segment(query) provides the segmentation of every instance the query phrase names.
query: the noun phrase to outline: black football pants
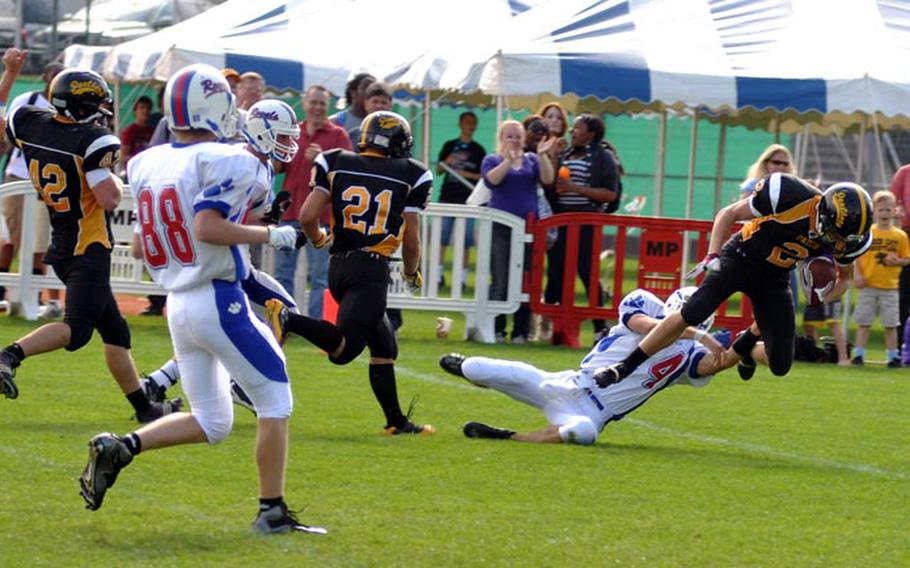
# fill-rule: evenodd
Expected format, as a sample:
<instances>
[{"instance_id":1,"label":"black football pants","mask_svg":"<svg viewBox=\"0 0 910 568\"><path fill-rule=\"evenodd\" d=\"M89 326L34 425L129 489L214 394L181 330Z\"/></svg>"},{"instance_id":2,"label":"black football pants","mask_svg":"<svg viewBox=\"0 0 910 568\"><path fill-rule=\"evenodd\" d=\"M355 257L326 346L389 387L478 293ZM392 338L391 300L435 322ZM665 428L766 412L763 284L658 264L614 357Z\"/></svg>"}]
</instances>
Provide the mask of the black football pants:
<instances>
[{"instance_id":1,"label":"black football pants","mask_svg":"<svg viewBox=\"0 0 910 568\"><path fill-rule=\"evenodd\" d=\"M764 261L750 261L739 253L725 248L721 254L721 265L719 270L711 271L681 311L684 320L690 325L696 325L710 316L723 302L736 292L743 292L751 301L755 320L759 327L772 374L780 376L788 372L794 359L795 339L795 328L794 311L789 283L789 272L764 267Z\"/></svg>"}]
</instances>

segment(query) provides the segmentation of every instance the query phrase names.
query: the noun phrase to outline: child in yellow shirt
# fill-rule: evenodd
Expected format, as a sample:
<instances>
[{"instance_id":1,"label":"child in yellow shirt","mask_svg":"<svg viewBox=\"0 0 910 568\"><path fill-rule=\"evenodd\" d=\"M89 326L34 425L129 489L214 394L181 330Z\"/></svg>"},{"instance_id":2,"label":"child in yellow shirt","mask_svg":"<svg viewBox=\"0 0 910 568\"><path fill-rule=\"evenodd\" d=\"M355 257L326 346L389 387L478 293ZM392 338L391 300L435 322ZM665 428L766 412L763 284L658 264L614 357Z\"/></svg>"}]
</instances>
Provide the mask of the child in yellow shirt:
<instances>
[{"instance_id":1,"label":"child in yellow shirt","mask_svg":"<svg viewBox=\"0 0 910 568\"><path fill-rule=\"evenodd\" d=\"M910 241L904 231L892 223L895 214L896 204L893 194L888 191L878 191L873 195L874 224L872 228L872 244L868 251L859 258L855 269L854 282L859 292L854 318L858 326L852 363L856 365L864 365L864 348L877 311L884 328L888 367L901 367L897 349L897 328L899 321L899 280L902 267L910 264Z\"/></svg>"}]
</instances>

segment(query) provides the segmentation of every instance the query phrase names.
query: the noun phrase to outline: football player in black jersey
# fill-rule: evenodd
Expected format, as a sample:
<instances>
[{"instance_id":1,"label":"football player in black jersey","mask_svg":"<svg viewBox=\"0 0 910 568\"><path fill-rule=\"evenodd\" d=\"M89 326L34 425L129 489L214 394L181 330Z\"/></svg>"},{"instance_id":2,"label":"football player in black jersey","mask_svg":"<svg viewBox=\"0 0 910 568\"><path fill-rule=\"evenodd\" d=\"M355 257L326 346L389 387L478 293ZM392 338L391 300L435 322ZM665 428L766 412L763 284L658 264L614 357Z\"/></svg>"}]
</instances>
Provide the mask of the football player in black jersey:
<instances>
[{"instance_id":1,"label":"football player in black jersey","mask_svg":"<svg viewBox=\"0 0 910 568\"><path fill-rule=\"evenodd\" d=\"M707 255L690 274L691 278L707 270L707 275L683 309L667 317L644 338L638 348L623 361L595 372L594 378L602 388L623 379L652 354L669 345L678 338L687 325L696 325L713 313L722 302L739 290L752 301L755 323L734 341L733 348L745 359L740 373L743 379L750 378L755 366L749 354L759 339L763 340L769 367L776 376L789 372L794 356L795 321L789 288L789 273L800 260L821 254L830 254L839 265L837 280L823 296L826 303L843 296L851 280L853 261L868 249L871 243L872 205L868 193L856 183L837 183L823 192L793 175L773 173L759 181L752 196L722 209L716 214ZM732 238L727 239L735 223L748 221Z\"/></svg>"},{"instance_id":2,"label":"football player in black jersey","mask_svg":"<svg viewBox=\"0 0 910 568\"><path fill-rule=\"evenodd\" d=\"M409 158L413 140L408 122L401 115L380 110L365 117L357 143L360 154L339 149L322 153L315 159L311 184L314 189L307 198L300 212L300 222L307 237L316 248L330 247L329 288L339 307L336 325L289 312L277 301L266 302L269 320L280 341L286 332L297 333L328 353L332 363L343 365L353 360L366 348L370 350L369 376L372 389L385 415L387 434L432 434L433 426L414 424L401 410L398 399L394 368L398 347L393 329L386 315L390 255L402 246L405 279L412 292L422 288L422 278L418 268L420 259L419 212L424 209L432 186L432 175L421 163ZM318 217L327 206L332 209L332 230L327 232L319 226Z\"/></svg>"},{"instance_id":3,"label":"football player in black jersey","mask_svg":"<svg viewBox=\"0 0 910 568\"><path fill-rule=\"evenodd\" d=\"M28 105L15 109L6 119L6 135L24 154L32 183L48 208L52 229L51 243L45 258L66 286L66 308L63 322L46 324L0 351L0 392L10 399L18 397L18 388L14 380L15 370L26 357L63 348L73 352L89 342L94 329L98 330L104 343L106 362L113 376L136 411L137 419L148 422L179 408L179 401L151 403L140 387L137 370L130 354L130 331L119 310L110 285L111 252L113 239L110 227L110 214L120 202L123 187L110 171L119 159L119 139L97 122L111 113L105 107L111 103L110 90L101 76L89 70L65 69L56 76L49 89L51 111Z\"/></svg>"}]
</instances>

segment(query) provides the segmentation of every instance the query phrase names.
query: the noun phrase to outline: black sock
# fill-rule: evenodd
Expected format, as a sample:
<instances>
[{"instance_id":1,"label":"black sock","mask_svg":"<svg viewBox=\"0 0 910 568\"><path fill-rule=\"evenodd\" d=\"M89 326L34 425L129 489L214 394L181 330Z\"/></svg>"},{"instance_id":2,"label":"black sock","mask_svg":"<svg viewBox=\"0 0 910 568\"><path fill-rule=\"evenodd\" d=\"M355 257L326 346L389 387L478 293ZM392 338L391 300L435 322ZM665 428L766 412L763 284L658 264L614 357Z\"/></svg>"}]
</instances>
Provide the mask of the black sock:
<instances>
[{"instance_id":1,"label":"black sock","mask_svg":"<svg viewBox=\"0 0 910 568\"><path fill-rule=\"evenodd\" d=\"M25 353L21 347L18 343L14 343L3 349L15 358L15 363L14 367L19 365L26 357Z\"/></svg>"},{"instance_id":2,"label":"black sock","mask_svg":"<svg viewBox=\"0 0 910 568\"><path fill-rule=\"evenodd\" d=\"M150 402L143 390L140 388L126 395L126 397L137 413L145 411L150 408Z\"/></svg>"},{"instance_id":3,"label":"black sock","mask_svg":"<svg viewBox=\"0 0 910 568\"><path fill-rule=\"evenodd\" d=\"M141 451L141 440L135 432L133 432L123 437L122 440L127 447L130 452L132 456L138 455Z\"/></svg>"},{"instance_id":4,"label":"black sock","mask_svg":"<svg viewBox=\"0 0 910 568\"><path fill-rule=\"evenodd\" d=\"M743 358L746 363L752 362L751 351L756 344L760 339L760 335L754 335L748 327L732 344L732 349Z\"/></svg>"},{"instance_id":5,"label":"black sock","mask_svg":"<svg viewBox=\"0 0 910 568\"><path fill-rule=\"evenodd\" d=\"M369 378L373 392L385 415L388 426L402 427L407 420L401 410L398 399L396 382L393 364L369 364Z\"/></svg>"},{"instance_id":6,"label":"black sock","mask_svg":"<svg viewBox=\"0 0 910 568\"><path fill-rule=\"evenodd\" d=\"M624 359L623 363L627 368L630 373L636 369L646 360L651 357L643 351L639 346L634 351Z\"/></svg>"},{"instance_id":7,"label":"black sock","mask_svg":"<svg viewBox=\"0 0 910 568\"><path fill-rule=\"evenodd\" d=\"M332 354L340 345L343 339L342 334L335 325L325 320L320 320L312 318L299 314L288 313L288 319L286 325L286 331L297 334L306 339L314 345L327 353Z\"/></svg>"},{"instance_id":8,"label":"black sock","mask_svg":"<svg viewBox=\"0 0 910 568\"><path fill-rule=\"evenodd\" d=\"M283 496L272 498L259 498L259 507L260 511L265 511L275 506L283 505Z\"/></svg>"}]
</instances>

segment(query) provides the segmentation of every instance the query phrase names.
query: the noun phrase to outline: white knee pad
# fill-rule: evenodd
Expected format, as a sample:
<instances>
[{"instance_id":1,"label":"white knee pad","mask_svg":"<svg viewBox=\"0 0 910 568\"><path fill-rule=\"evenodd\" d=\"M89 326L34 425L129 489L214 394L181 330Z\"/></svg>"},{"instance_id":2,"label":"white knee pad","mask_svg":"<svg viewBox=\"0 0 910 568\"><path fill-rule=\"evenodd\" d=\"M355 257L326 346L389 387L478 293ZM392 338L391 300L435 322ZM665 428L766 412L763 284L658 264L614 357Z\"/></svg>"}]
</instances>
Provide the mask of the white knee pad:
<instances>
[{"instance_id":1,"label":"white knee pad","mask_svg":"<svg viewBox=\"0 0 910 568\"><path fill-rule=\"evenodd\" d=\"M273 381L267 381L248 387L241 384L254 404L258 418L272 418L287 419L292 415L293 401L289 383L281 383Z\"/></svg>"},{"instance_id":2,"label":"white knee pad","mask_svg":"<svg viewBox=\"0 0 910 568\"><path fill-rule=\"evenodd\" d=\"M193 415L203 430L206 436L207 442L212 445L222 442L230 433L232 429L233 419L233 410L226 414L222 413L217 414L211 413L193 413Z\"/></svg>"},{"instance_id":3,"label":"white knee pad","mask_svg":"<svg viewBox=\"0 0 910 568\"><path fill-rule=\"evenodd\" d=\"M595 443L598 435L598 431L592 420L585 416L578 416L570 419L558 429L561 438L565 443L569 443L583 445L590 445Z\"/></svg>"}]
</instances>

